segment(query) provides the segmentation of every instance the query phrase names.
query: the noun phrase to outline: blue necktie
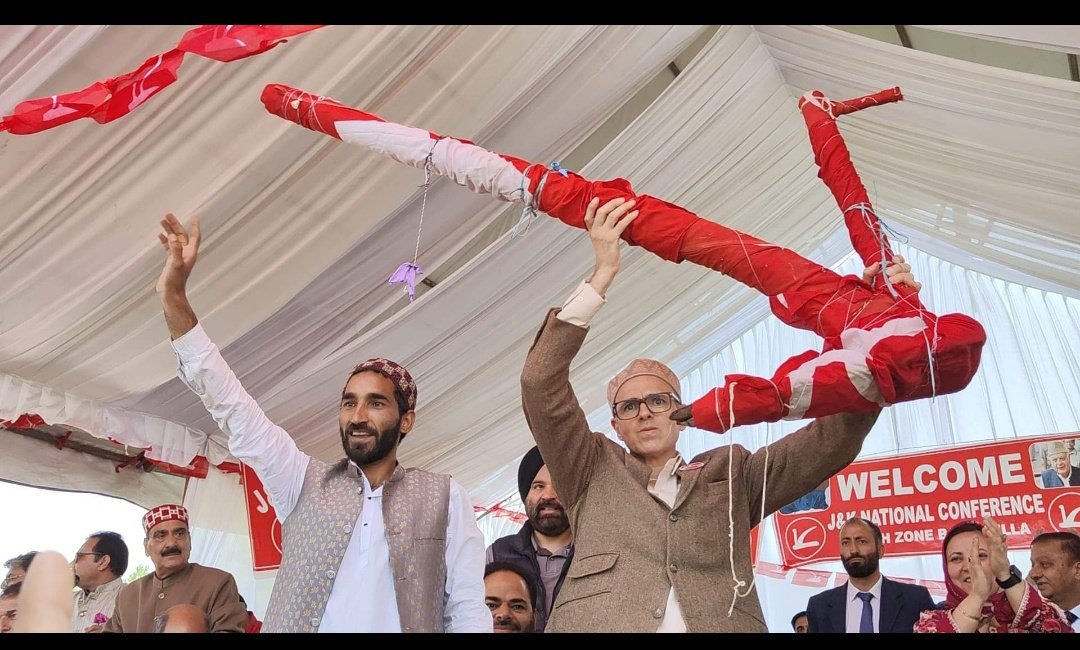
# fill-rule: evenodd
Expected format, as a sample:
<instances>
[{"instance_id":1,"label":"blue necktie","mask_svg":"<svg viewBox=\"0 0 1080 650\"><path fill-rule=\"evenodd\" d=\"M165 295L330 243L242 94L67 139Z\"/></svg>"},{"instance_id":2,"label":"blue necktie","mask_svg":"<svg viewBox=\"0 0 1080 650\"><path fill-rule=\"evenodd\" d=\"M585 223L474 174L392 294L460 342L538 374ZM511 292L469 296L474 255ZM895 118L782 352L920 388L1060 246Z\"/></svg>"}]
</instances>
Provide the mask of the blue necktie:
<instances>
[{"instance_id":1,"label":"blue necktie","mask_svg":"<svg viewBox=\"0 0 1080 650\"><path fill-rule=\"evenodd\" d=\"M1078 616L1071 611L1066 611L1065 613L1067 621L1070 625L1076 621Z\"/></svg>"},{"instance_id":2,"label":"blue necktie","mask_svg":"<svg viewBox=\"0 0 1080 650\"><path fill-rule=\"evenodd\" d=\"M859 633L874 633L873 616L871 601L873 594L865 592L860 592L856 596L863 601L863 606L859 628Z\"/></svg>"}]
</instances>

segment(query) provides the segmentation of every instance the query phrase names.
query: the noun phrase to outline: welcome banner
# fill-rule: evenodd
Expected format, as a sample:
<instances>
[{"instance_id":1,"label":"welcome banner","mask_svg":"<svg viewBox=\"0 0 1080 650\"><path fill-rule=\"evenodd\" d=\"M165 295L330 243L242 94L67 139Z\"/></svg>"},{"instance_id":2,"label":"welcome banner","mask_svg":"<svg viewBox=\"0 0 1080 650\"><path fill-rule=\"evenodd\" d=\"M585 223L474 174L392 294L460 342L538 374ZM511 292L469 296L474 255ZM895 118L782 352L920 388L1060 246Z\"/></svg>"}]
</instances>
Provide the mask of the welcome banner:
<instances>
[{"instance_id":1,"label":"welcome banner","mask_svg":"<svg viewBox=\"0 0 1080 650\"><path fill-rule=\"evenodd\" d=\"M828 484L782 509L773 516L785 568L839 559L839 527L849 518L857 515L879 524L888 556L938 554L946 531L958 522L991 516L1002 525L1010 548L1028 548L1034 536L1047 531L1080 531L1080 433L1068 433L957 447L936 451L855 462L831 478Z\"/></svg>"}]
</instances>

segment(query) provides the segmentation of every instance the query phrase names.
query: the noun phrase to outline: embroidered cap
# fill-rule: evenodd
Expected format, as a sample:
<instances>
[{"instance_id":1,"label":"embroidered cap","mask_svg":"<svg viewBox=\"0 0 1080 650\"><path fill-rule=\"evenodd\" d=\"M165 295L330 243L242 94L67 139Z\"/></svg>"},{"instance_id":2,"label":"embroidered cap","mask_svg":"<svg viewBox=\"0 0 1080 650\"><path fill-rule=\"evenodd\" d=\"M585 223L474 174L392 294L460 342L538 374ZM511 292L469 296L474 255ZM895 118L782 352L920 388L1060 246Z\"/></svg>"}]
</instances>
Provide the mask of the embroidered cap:
<instances>
[{"instance_id":1,"label":"embroidered cap","mask_svg":"<svg viewBox=\"0 0 1080 650\"><path fill-rule=\"evenodd\" d=\"M189 524L189 518L187 509L181 505L171 504L163 504L151 509L147 511L142 520L144 533L148 535L150 530L155 526L161 523L175 520L183 522L185 525Z\"/></svg>"},{"instance_id":2,"label":"embroidered cap","mask_svg":"<svg viewBox=\"0 0 1080 650\"><path fill-rule=\"evenodd\" d=\"M640 358L633 361L609 382L607 390L607 400L610 406L614 407L614 401L619 389L624 384L633 377L645 375L655 376L669 385L681 403L681 393L677 376L669 367L660 361L644 358Z\"/></svg>"},{"instance_id":3,"label":"embroidered cap","mask_svg":"<svg viewBox=\"0 0 1080 650\"><path fill-rule=\"evenodd\" d=\"M357 373L367 371L374 371L388 378L404 396L409 410L414 410L416 405L417 393L416 385L408 371L399 364L384 358L373 358L365 361L355 367L350 375L350 378Z\"/></svg>"}]
</instances>

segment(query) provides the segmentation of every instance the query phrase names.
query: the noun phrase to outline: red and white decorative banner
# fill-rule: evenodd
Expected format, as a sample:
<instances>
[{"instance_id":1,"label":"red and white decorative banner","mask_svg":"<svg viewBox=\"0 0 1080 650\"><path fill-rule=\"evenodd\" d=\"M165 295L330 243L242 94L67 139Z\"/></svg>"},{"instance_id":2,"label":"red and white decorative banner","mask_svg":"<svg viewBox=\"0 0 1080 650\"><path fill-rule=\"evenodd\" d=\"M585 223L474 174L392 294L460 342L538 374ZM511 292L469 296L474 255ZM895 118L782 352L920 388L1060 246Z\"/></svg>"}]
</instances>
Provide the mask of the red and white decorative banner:
<instances>
[{"instance_id":1,"label":"red and white decorative banner","mask_svg":"<svg viewBox=\"0 0 1080 650\"><path fill-rule=\"evenodd\" d=\"M245 493L253 560L254 571L265 571L279 568L282 555L282 537L281 524L276 515L263 486L254 471L248 465L243 465L243 481Z\"/></svg>"},{"instance_id":2,"label":"red and white decorative banner","mask_svg":"<svg viewBox=\"0 0 1080 650\"><path fill-rule=\"evenodd\" d=\"M175 48L150 58L134 71L94 83L81 90L54 96L23 101L14 108L13 113L0 119L0 131L18 135L33 134L86 117L104 124L126 115L178 79L177 72L186 52L223 62L229 62L263 53L284 42L285 38L317 29L324 25L205 25L187 31Z\"/></svg>"},{"instance_id":3,"label":"red and white decorative banner","mask_svg":"<svg viewBox=\"0 0 1080 650\"><path fill-rule=\"evenodd\" d=\"M857 515L879 524L888 556L938 554L946 531L958 522L991 516L1001 524L1011 548L1028 548L1033 537L1045 531L1080 530L1080 433L1025 438L853 463L830 479L824 495L827 507L773 515L784 566L792 567L839 558L838 528L849 518Z\"/></svg>"},{"instance_id":4,"label":"red and white decorative banner","mask_svg":"<svg viewBox=\"0 0 1080 650\"><path fill-rule=\"evenodd\" d=\"M502 517L510 519L513 523L524 524L528 519L526 514L518 511L505 508L498 504L496 504L489 508L478 505L474 505L474 513L478 515L483 514L487 514L496 517Z\"/></svg>"}]
</instances>

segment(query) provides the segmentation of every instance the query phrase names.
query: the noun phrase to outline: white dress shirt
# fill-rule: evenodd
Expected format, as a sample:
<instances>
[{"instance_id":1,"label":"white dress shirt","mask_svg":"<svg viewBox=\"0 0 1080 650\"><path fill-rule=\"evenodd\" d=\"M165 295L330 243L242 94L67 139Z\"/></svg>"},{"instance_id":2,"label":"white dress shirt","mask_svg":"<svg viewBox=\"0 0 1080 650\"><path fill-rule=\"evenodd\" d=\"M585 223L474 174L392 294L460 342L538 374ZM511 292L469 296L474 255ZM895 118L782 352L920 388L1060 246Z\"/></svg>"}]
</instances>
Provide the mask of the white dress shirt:
<instances>
[{"instance_id":1,"label":"white dress shirt","mask_svg":"<svg viewBox=\"0 0 1080 650\"><path fill-rule=\"evenodd\" d=\"M580 327L588 328L592 319L606 302L587 281L582 281L567 300L556 318ZM683 465L682 457L677 455L665 464L654 483L650 483L648 490L653 496L659 499L670 508L674 502L677 495L680 477L677 470ZM687 629L673 584L669 590L663 618L656 632L686 633Z\"/></svg>"},{"instance_id":2,"label":"white dress shirt","mask_svg":"<svg viewBox=\"0 0 1080 650\"><path fill-rule=\"evenodd\" d=\"M285 522L299 499L310 457L299 450L291 436L268 419L253 398L246 392L200 324L171 343L179 361L178 378L198 395L228 439L230 453L253 468L264 486L280 521ZM362 509L337 574L342 580L335 579L318 632L400 632L400 627L381 506L382 488L372 491L365 475L361 492L368 501ZM484 541L467 495L457 482L451 478L445 556L447 573L445 592L445 627L447 632L492 632L492 617L484 602Z\"/></svg>"},{"instance_id":3,"label":"white dress shirt","mask_svg":"<svg viewBox=\"0 0 1080 650\"><path fill-rule=\"evenodd\" d=\"M582 281L569 297L556 317L565 322L587 329L590 324L591 320L606 302L587 281Z\"/></svg>"},{"instance_id":4,"label":"white dress shirt","mask_svg":"<svg viewBox=\"0 0 1080 650\"><path fill-rule=\"evenodd\" d=\"M1070 625L1074 631L1080 633L1080 604L1070 610L1073 615L1077 617Z\"/></svg>"},{"instance_id":5,"label":"white dress shirt","mask_svg":"<svg viewBox=\"0 0 1080 650\"><path fill-rule=\"evenodd\" d=\"M846 601L846 633L859 633L864 602L856 596L861 592L849 580L847 584ZM882 582L881 575L872 588L867 591L874 596L870 601L872 612L874 633L881 631L879 626Z\"/></svg>"},{"instance_id":6,"label":"white dress shirt","mask_svg":"<svg viewBox=\"0 0 1080 650\"><path fill-rule=\"evenodd\" d=\"M94 620L99 613L107 619L112 616L115 608L115 603L118 592L124 585L122 579L118 577L90 591L78 589L73 596L72 632L83 633L87 627L95 625Z\"/></svg>"}]
</instances>

